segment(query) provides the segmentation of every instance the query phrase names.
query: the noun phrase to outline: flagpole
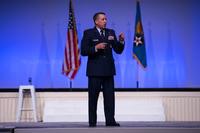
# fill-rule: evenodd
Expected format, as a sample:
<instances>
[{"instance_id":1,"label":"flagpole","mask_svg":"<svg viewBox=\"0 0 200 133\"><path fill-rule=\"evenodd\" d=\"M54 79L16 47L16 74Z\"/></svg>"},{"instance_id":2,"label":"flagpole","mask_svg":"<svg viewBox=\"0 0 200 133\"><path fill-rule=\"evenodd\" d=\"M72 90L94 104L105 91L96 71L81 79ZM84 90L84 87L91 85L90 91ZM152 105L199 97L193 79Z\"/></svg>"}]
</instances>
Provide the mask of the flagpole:
<instances>
[{"instance_id":1,"label":"flagpole","mask_svg":"<svg viewBox=\"0 0 200 133\"><path fill-rule=\"evenodd\" d=\"M136 75L136 88L139 88L139 65L137 61Z\"/></svg>"},{"instance_id":2,"label":"flagpole","mask_svg":"<svg viewBox=\"0 0 200 133\"><path fill-rule=\"evenodd\" d=\"M70 90L72 90L72 80L70 78Z\"/></svg>"}]
</instances>

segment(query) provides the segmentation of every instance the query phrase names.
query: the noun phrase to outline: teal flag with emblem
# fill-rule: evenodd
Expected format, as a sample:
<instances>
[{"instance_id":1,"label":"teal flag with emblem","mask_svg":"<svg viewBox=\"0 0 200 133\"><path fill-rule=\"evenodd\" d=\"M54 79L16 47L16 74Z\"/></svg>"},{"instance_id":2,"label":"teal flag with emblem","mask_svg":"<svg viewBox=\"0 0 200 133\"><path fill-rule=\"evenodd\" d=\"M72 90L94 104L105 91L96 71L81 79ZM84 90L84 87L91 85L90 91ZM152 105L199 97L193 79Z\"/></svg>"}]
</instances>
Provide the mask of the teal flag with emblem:
<instances>
[{"instance_id":1,"label":"teal flag with emblem","mask_svg":"<svg viewBox=\"0 0 200 133\"><path fill-rule=\"evenodd\" d=\"M146 52L145 43L144 33L142 23L141 16L140 5L139 1L137 1L136 14L135 30L134 38L133 47L133 56L136 60L138 64L139 64L144 68L148 67L147 66Z\"/></svg>"}]
</instances>

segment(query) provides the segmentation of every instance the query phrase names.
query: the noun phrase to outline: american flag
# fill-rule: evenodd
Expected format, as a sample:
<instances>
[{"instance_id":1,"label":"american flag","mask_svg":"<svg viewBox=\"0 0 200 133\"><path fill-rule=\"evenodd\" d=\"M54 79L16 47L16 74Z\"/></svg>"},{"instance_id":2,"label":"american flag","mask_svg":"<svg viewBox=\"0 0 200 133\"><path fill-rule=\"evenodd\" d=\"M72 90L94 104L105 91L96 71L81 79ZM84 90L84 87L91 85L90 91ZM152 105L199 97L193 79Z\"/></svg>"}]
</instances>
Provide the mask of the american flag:
<instances>
[{"instance_id":1,"label":"american flag","mask_svg":"<svg viewBox=\"0 0 200 133\"><path fill-rule=\"evenodd\" d=\"M77 73L81 63L80 55L80 51L78 47L78 42L77 31L75 19L72 3L72 1L70 0L69 7L69 18L68 23L67 36L64 54L64 61L62 67L62 73L68 77L72 80L74 79Z\"/></svg>"}]
</instances>

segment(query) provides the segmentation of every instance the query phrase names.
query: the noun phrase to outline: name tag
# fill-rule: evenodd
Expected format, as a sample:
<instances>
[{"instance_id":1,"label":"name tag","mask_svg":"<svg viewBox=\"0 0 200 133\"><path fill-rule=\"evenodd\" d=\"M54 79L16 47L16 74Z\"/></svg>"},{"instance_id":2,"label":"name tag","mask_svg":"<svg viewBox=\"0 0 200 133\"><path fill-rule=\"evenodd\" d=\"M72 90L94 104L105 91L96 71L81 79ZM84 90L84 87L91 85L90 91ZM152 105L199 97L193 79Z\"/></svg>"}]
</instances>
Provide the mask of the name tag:
<instances>
[{"instance_id":1,"label":"name tag","mask_svg":"<svg viewBox=\"0 0 200 133\"><path fill-rule=\"evenodd\" d=\"M98 39L94 39L91 41L95 42L100 41Z\"/></svg>"}]
</instances>

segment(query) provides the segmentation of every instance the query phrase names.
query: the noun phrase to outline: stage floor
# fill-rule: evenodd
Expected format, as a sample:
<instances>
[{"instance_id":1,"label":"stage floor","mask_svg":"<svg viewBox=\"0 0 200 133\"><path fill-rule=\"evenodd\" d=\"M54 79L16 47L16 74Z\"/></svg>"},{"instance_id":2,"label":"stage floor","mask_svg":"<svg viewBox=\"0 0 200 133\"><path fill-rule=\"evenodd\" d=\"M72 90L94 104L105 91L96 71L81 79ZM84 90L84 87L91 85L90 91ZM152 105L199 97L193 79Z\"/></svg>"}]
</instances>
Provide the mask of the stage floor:
<instances>
[{"instance_id":1,"label":"stage floor","mask_svg":"<svg viewBox=\"0 0 200 133\"><path fill-rule=\"evenodd\" d=\"M170 133L200 133L200 122L119 122L121 126L119 127L106 127L104 122L98 122L97 127L93 128L88 127L88 123L84 122L54 122L44 123L40 122L36 123L32 122L20 122L18 123L12 122L10 123L0 123L0 133L7 133L11 132L11 131L15 133L69 133L95 133L112 133L110 132L119 133ZM1 129L8 129L7 132L6 131ZM5 132L1 132L1 130L3 131Z\"/></svg>"}]
</instances>

